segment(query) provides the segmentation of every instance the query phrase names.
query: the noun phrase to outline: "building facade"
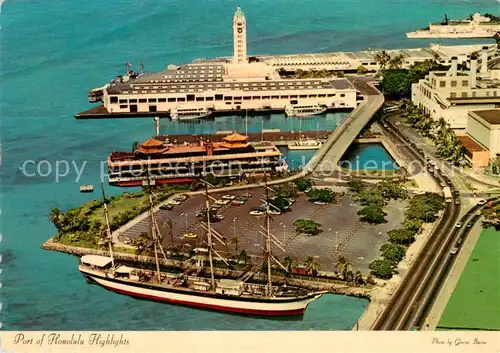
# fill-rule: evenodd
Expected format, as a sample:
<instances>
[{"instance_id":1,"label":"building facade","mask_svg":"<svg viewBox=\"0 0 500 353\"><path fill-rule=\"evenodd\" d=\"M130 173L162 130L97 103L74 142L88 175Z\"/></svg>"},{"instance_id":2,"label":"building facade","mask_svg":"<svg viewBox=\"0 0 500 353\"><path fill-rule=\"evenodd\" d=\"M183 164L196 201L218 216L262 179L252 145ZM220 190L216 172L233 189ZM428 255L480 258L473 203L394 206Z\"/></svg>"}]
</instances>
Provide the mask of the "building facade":
<instances>
[{"instance_id":1,"label":"building facade","mask_svg":"<svg viewBox=\"0 0 500 353\"><path fill-rule=\"evenodd\" d=\"M466 134L483 148L488 151L488 159L494 159L500 156L500 109L477 110L468 112L468 122Z\"/></svg>"},{"instance_id":2,"label":"building facade","mask_svg":"<svg viewBox=\"0 0 500 353\"><path fill-rule=\"evenodd\" d=\"M469 70L458 70L458 57L453 57L449 71L432 72L419 82L412 85L412 102L419 106L435 120L443 119L447 121L453 129L464 131L467 126L468 114L470 110L494 108L500 105L500 70L488 70L488 66L481 64L489 60L486 46L483 50L480 70L476 57L468 61Z\"/></svg>"}]
</instances>

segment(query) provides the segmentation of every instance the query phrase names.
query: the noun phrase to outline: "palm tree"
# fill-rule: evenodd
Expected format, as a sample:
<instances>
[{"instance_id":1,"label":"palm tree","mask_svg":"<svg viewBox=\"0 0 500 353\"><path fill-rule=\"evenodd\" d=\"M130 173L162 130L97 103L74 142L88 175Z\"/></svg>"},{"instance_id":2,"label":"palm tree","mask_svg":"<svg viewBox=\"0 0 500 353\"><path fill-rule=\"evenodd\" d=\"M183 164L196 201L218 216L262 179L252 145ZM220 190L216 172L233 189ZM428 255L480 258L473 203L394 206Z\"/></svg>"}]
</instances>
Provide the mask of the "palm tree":
<instances>
[{"instance_id":1,"label":"palm tree","mask_svg":"<svg viewBox=\"0 0 500 353\"><path fill-rule=\"evenodd\" d=\"M348 272L351 271L352 265L346 255L342 254L338 256L336 266L338 267L344 278L345 280Z\"/></svg>"},{"instance_id":2,"label":"palm tree","mask_svg":"<svg viewBox=\"0 0 500 353\"><path fill-rule=\"evenodd\" d=\"M387 64L388 64L389 69L401 69L402 66L404 62L404 56L401 54L400 54L388 60Z\"/></svg>"},{"instance_id":3,"label":"palm tree","mask_svg":"<svg viewBox=\"0 0 500 353\"><path fill-rule=\"evenodd\" d=\"M364 279L362 274L359 270L355 272L354 277L354 282L359 285L363 285L364 283Z\"/></svg>"},{"instance_id":4,"label":"palm tree","mask_svg":"<svg viewBox=\"0 0 500 353\"><path fill-rule=\"evenodd\" d=\"M414 104L407 98L402 98L398 103L398 109L404 113L410 105L410 104Z\"/></svg>"},{"instance_id":5,"label":"palm tree","mask_svg":"<svg viewBox=\"0 0 500 353\"><path fill-rule=\"evenodd\" d=\"M309 272L315 276L317 273L317 272L319 265L315 258L311 256L308 256L304 264Z\"/></svg>"},{"instance_id":6,"label":"palm tree","mask_svg":"<svg viewBox=\"0 0 500 353\"><path fill-rule=\"evenodd\" d=\"M389 56L385 50L384 50L381 52L376 53L374 57L375 61L379 64L380 68L383 69L385 68L387 64L391 59L390 54Z\"/></svg>"},{"instance_id":7,"label":"palm tree","mask_svg":"<svg viewBox=\"0 0 500 353\"><path fill-rule=\"evenodd\" d=\"M170 236L171 242L171 246L174 247L173 227L173 223L171 218L168 218L163 224L163 228L169 229L168 230Z\"/></svg>"},{"instance_id":8,"label":"palm tree","mask_svg":"<svg viewBox=\"0 0 500 353\"><path fill-rule=\"evenodd\" d=\"M246 265L249 258L247 254L246 250L243 249L240 253L239 255L239 259L244 261L245 266Z\"/></svg>"},{"instance_id":9,"label":"palm tree","mask_svg":"<svg viewBox=\"0 0 500 353\"><path fill-rule=\"evenodd\" d=\"M240 237L236 236L231 238L231 244L235 245L235 250L236 254L238 252L239 238Z\"/></svg>"},{"instance_id":10,"label":"palm tree","mask_svg":"<svg viewBox=\"0 0 500 353\"><path fill-rule=\"evenodd\" d=\"M287 256L283 259L285 267L287 267L289 273L291 273L293 261L291 257L289 256Z\"/></svg>"},{"instance_id":11,"label":"palm tree","mask_svg":"<svg viewBox=\"0 0 500 353\"><path fill-rule=\"evenodd\" d=\"M59 239L64 228L65 224L65 216L63 212L58 208L53 208L50 213L49 218L56 228L57 230L56 239Z\"/></svg>"}]
</instances>

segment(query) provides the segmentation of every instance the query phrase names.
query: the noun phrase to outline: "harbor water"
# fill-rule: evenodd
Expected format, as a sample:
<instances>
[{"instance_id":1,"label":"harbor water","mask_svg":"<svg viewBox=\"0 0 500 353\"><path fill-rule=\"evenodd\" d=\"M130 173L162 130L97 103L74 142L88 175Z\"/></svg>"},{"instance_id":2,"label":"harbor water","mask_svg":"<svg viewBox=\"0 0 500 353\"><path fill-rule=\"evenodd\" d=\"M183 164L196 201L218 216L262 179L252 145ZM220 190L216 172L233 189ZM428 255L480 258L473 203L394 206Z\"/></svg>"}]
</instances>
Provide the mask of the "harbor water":
<instances>
[{"instance_id":1,"label":"harbor water","mask_svg":"<svg viewBox=\"0 0 500 353\"><path fill-rule=\"evenodd\" d=\"M153 134L152 118L136 119L75 121L72 114L88 109L87 90L104 84L125 70L124 62L131 61L136 71L142 61L147 71L161 70L169 64L180 64L197 58L230 55L233 48L231 23L234 10L239 4L247 16L249 53L258 54L359 50L371 47L396 48L428 46L429 40L406 40L404 33L424 26L430 21L439 21L445 12L449 18L463 17L474 11L498 13L498 2L494 0L433 0L376 2L371 0L317 0L271 1L253 0L205 1L109 0L104 2L60 1L7 1L3 3L0 19L2 42L2 64L1 195L1 299L3 306L0 319L4 329L17 330L286 330L350 330L367 304L367 300L337 295L326 295L309 306L303 321L282 321L248 318L131 299L87 284L77 270L77 260L67 255L41 250L40 245L56 232L48 217L50 210L56 206L65 211L99 195L79 193L79 185L97 184L106 167L103 161L110 151L129 150L133 141L141 141ZM176 124L162 119L162 133L191 133L244 129L244 119L226 117L198 124ZM264 121L264 128L299 129L297 121L278 116L249 118L249 131L260 131ZM310 121L308 129L333 129L346 113L331 113ZM107 187L109 195L119 194L123 189Z\"/></svg>"}]
</instances>

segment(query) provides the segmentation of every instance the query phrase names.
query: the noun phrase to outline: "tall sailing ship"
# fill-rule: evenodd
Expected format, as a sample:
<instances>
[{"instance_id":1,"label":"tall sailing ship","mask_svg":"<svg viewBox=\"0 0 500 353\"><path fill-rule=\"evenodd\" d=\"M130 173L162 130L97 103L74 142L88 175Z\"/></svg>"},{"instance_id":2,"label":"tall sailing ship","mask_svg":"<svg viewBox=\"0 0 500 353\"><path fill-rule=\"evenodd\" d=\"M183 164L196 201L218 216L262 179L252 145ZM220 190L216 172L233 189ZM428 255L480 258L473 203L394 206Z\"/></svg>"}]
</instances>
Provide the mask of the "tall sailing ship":
<instances>
[{"instance_id":1,"label":"tall sailing ship","mask_svg":"<svg viewBox=\"0 0 500 353\"><path fill-rule=\"evenodd\" d=\"M271 243L281 246L276 238L269 232L270 212L270 205L267 201L267 211L265 233L266 240L265 257L267 264L267 284L251 282L252 273L247 273L237 280L229 279L216 279L214 274L213 261L214 254L223 262L228 264L213 247L213 238L223 244L222 237L212 230L210 222L210 204L207 188L205 193L207 214L205 227L207 231L207 250L209 263L210 276L199 275L201 268L194 276L187 273L174 273L160 268L159 251L166 261L166 255L162 245L159 229L154 216L152 195L150 195L151 232L154 250L156 266L156 271L150 271L139 268L129 267L114 260L112 245L112 237L106 203L104 203L104 211L109 241L109 256L85 255L81 257L79 270L89 282L97 284L109 290L134 297L198 308L210 309L219 311L262 316L290 316L303 315L309 303L320 297L324 292L315 292L307 289L284 285L276 285L272 284L271 268L272 262L287 270L271 253Z\"/></svg>"}]
</instances>

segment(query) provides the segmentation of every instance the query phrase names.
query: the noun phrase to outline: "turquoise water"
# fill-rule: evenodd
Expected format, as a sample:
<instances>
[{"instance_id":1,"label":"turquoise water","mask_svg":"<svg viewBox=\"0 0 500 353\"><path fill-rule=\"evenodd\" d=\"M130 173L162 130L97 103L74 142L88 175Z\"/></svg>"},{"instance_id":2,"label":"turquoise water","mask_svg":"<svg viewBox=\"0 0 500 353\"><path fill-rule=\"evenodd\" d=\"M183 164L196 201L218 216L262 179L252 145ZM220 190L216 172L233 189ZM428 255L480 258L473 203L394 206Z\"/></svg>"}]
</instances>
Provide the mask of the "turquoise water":
<instances>
[{"instance_id":1,"label":"turquoise water","mask_svg":"<svg viewBox=\"0 0 500 353\"><path fill-rule=\"evenodd\" d=\"M7 1L3 4L1 16L2 58L1 88L2 92L2 139L3 157L1 173L2 283L1 297L4 304L1 320L5 329L114 329L171 329L230 330L280 329L321 330L350 329L363 311L366 300L329 295L312 304L303 320L294 322L245 318L130 299L86 284L76 269L77 261L70 256L41 250L40 245L55 232L48 219L50 208L57 207L66 210L94 197L78 193L79 184L97 184L101 171L101 162L110 151L130 148L132 141L145 139L154 132L151 119L77 121L71 116L90 107L86 95L87 89L100 86L124 70L124 62L131 61L137 69L141 60L149 72L202 57L230 55L232 48L232 15L237 4L243 7L248 21L249 52L253 54L312 52L365 49L371 47L397 48L427 45L430 41L405 39L404 33L441 19L445 12L451 18L464 16L479 9L483 12L498 13L497 0L443 1L306 0L282 1L242 0L208 1L109 0L104 2L60 1ZM242 123L229 119L215 127L209 124L189 125L162 124L162 133L225 130ZM333 114L326 119L333 128L342 116ZM29 161L27 171L35 176L25 176L19 168ZM254 118L251 129L259 130L261 118ZM122 189L109 187L108 194L118 194ZM78 181L75 166L84 172ZM56 165L64 176L55 178ZM71 169L65 172L63 161L67 161ZM34 164L40 167L36 174ZM103 312L109 313L104 321Z\"/></svg>"},{"instance_id":2,"label":"turquoise water","mask_svg":"<svg viewBox=\"0 0 500 353\"><path fill-rule=\"evenodd\" d=\"M376 143L367 143L365 144L355 144L350 147L342 158L340 164L344 167L355 170L395 170L400 168L395 161L382 144Z\"/></svg>"}]
</instances>

